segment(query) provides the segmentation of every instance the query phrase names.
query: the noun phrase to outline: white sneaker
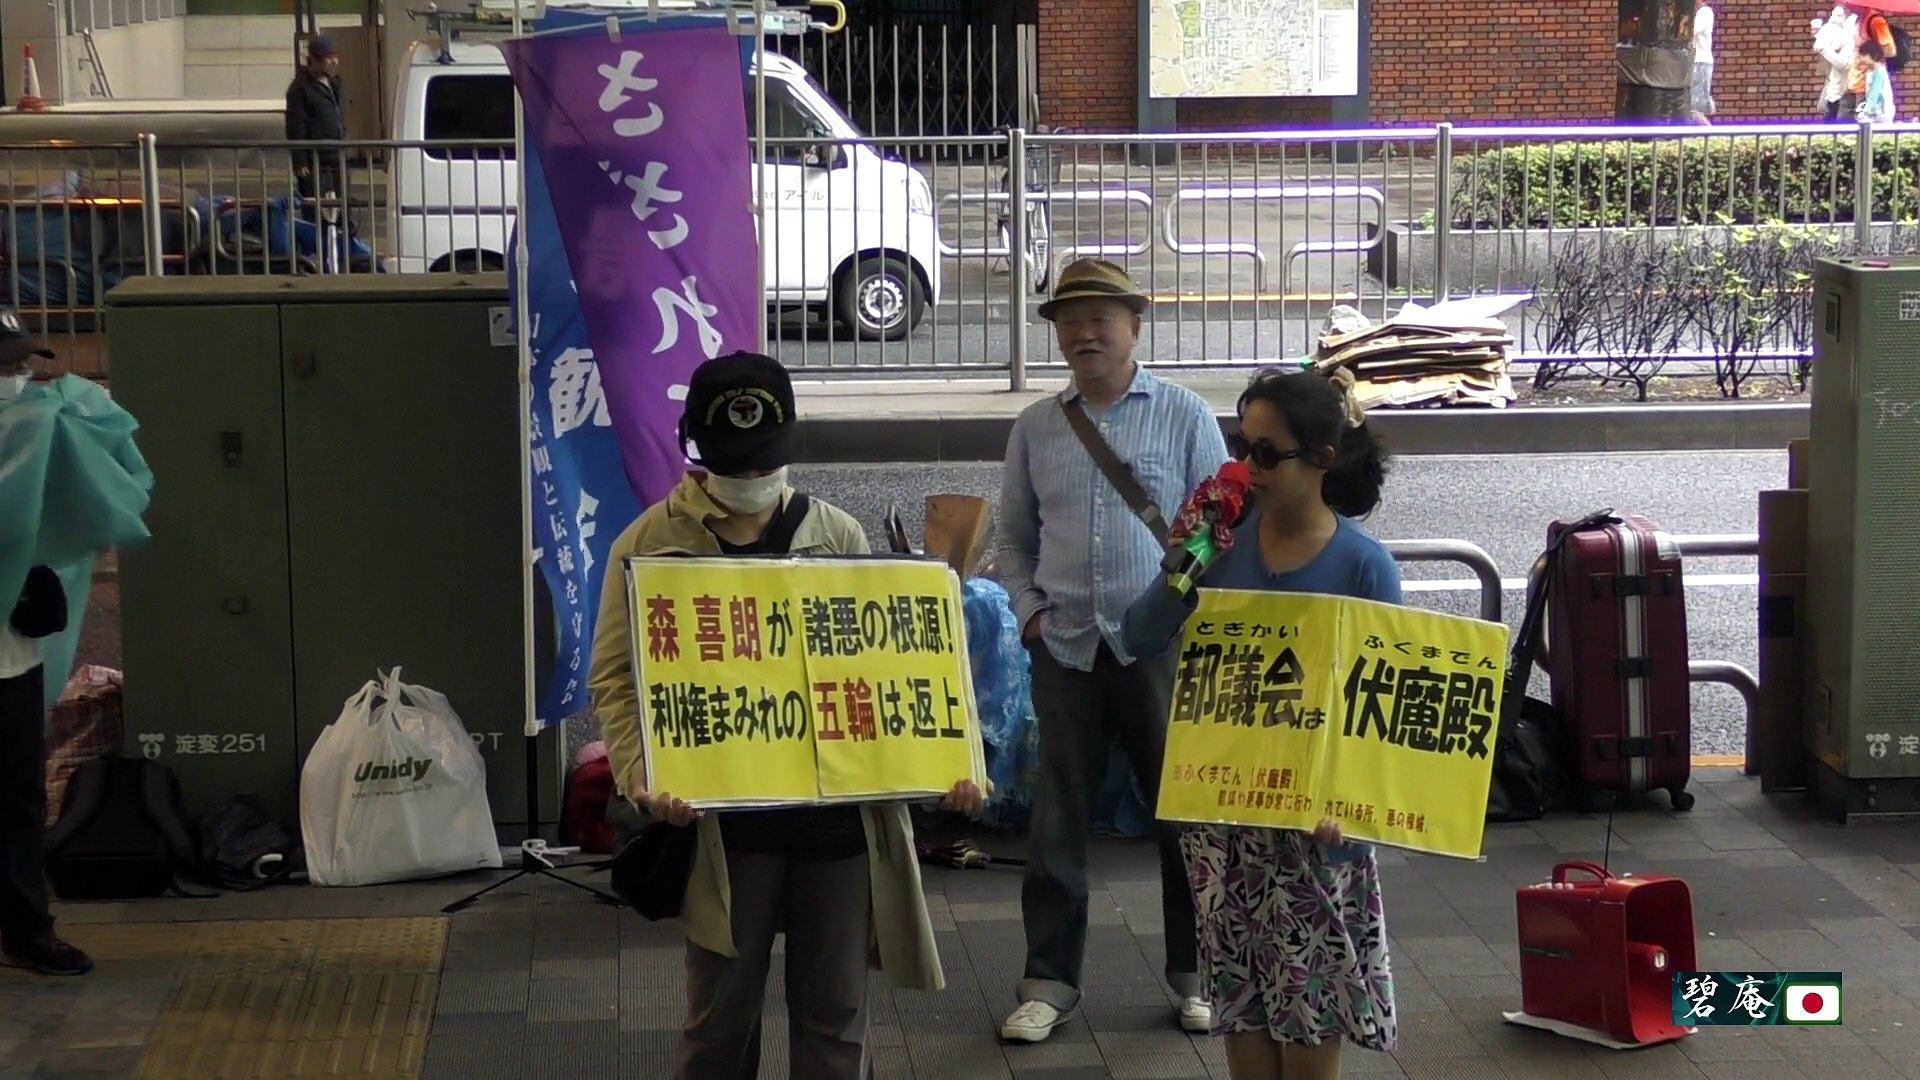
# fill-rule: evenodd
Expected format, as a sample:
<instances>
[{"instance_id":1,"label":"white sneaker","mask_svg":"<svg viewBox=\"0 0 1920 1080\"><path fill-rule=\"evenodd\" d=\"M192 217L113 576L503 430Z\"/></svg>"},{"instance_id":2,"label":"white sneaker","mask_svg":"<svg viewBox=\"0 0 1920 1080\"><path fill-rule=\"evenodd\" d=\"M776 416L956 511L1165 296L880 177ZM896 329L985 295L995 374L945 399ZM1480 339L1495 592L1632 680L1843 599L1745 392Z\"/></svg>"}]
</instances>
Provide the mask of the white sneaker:
<instances>
[{"instance_id":1,"label":"white sneaker","mask_svg":"<svg viewBox=\"0 0 1920 1080\"><path fill-rule=\"evenodd\" d=\"M1001 1037L1006 1041L1024 1043L1037 1043L1045 1041L1056 1028L1070 1020L1072 1011L1063 1012L1044 1002L1035 1000L1023 1003L1004 1021L1000 1029Z\"/></svg>"},{"instance_id":2,"label":"white sneaker","mask_svg":"<svg viewBox=\"0 0 1920 1080\"><path fill-rule=\"evenodd\" d=\"M1181 1028L1188 1033L1199 1034L1210 1034L1213 1016L1211 1005L1207 1000L1199 997L1186 997L1176 1011Z\"/></svg>"}]
</instances>

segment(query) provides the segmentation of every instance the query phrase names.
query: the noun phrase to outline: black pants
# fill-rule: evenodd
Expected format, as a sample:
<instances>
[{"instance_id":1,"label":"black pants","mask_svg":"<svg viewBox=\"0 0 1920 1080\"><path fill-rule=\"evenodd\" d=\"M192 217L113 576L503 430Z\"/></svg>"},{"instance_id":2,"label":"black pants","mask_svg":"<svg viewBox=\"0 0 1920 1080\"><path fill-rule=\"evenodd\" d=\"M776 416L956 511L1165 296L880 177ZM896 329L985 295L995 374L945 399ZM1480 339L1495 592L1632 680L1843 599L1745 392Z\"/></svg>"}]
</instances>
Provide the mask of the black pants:
<instances>
[{"instance_id":1,"label":"black pants","mask_svg":"<svg viewBox=\"0 0 1920 1080\"><path fill-rule=\"evenodd\" d=\"M42 867L41 843L45 817L45 741L44 666L12 678L0 679L0 931L8 935L40 933L52 925L47 887Z\"/></svg>"},{"instance_id":2,"label":"black pants","mask_svg":"<svg viewBox=\"0 0 1920 1080\"><path fill-rule=\"evenodd\" d=\"M1088 858L1093 817L1112 742L1117 737L1150 809L1157 804L1176 658L1175 650L1125 666L1102 644L1091 672L1060 665L1042 643L1030 648L1040 761L1021 901L1027 941L1026 967L1015 993L1021 1002L1039 1000L1065 1012L1080 1003L1089 914ZM1182 997L1202 995L1198 970L1194 901L1175 825L1157 820L1167 984Z\"/></svg>"},{"instance_id":3,"label":"black pants","mask_svg":"<svg viewBox=\"0 0 1920 1080\"><path fill-rule=\"evenodd\" d=\"M763 1075L761 1049L765 992L775 934L784 934L788 1062L768 1072L798 1080L861 1080L872 1075L867 1053L869 944L872 939L871 873L868 855L822 862L732 851L726 853L731 895L731 929L737 957L724 957L689 941L686 948L686 997L688 1013L678 1050L675 1076L682 1080L754 1080Z\"/></svg>"},{"instance_id":4,"label":"black pants","mask_svg":"<svg viewBox=\"0 0 1920 1080\"><path fill-rule=\"evenodd\" d=\"M307 174L297 177L297 190L303 198L314 201L307 209L306 216L320 232L320 252L324 251L327 206L318 201L330 198L337 200L333 207L339 211L336 216L339 227L350 231L350 216L347 212L344 159L336 153L317 153L306 156Z\"/></svg>"}]
</instances>

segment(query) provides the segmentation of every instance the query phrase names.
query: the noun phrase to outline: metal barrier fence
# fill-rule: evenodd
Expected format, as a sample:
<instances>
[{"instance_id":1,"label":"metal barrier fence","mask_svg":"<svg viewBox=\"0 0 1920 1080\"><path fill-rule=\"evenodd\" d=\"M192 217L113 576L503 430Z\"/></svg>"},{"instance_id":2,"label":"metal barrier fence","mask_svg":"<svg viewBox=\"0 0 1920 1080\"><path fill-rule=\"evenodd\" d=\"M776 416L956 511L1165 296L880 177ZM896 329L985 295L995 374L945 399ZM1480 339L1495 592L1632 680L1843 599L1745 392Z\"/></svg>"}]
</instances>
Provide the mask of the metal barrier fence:
<instances>
[{"instance_id":1,"label":"metal barrier fence","mask_svg":"<svg viewBox=\"0 0 1920 1080\"><path fill-rule=\"evenodd\" d=\"M1003 25L950 24L945 22L850 26L833 33L770 38L769 45L795 60L861 130L875 135L932 137L979 136L1034 123L1037 26L1028 22Z\"/></svg>"},{"instance_id":2,"label":"metal barrier fence","mask_svg":"<svg viewBox=\"0 0 1920 1080\"><path fill-rule=\"evenodd\" d=\"M1809 265L1821 254L1920 252L1920 126L1811 125L1677 128L1418 128L1203 135L1043 135L853 138L844 119L820 118L820 136L769 138L760 180L772 351L790 366L819 376L980 376L1023 387L1031 374L1065 367L1035 307L1066 260L1092 254L1122 263L1152 298L1137 355L1155 366L1195 370L1268 364L1310 353L1336 305L1380 320L1409 303L1519 292L1534 298L1509 317L1515 362L1541 380L1586 375L1633 388L1660 374L1718 374L1725 390L1759 374L1800 374L1811 347ZM0 146L9 213L0 237L8 297L26 320L64 343L73 370L104 372L96 334L104 292L127 274L398 273L504 268L519 179L510 141L172 145L144 137L137 144Z\"/></svg>"}]
</instances>

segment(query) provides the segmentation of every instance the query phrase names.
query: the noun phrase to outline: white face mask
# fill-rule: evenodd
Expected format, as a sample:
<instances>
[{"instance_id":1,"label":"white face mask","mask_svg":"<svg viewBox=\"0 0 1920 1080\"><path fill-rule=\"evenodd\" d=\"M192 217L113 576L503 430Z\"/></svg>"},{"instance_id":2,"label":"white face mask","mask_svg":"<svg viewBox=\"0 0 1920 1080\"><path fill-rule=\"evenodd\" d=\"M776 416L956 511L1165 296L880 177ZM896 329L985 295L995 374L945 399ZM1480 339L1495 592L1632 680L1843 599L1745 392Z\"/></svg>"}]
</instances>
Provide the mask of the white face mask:
<instances>
[{"instance_id":1,"label":"white face mask","mask_svg":"<svg viewBox=\"0 0 1920 1080\"><path fill-rule=\"evenodd\" d=\"M0 403L11 401L23 393L29 382L30 376L25 373L14 375L0 376Z\"/></svg>"},{"instance_id":2,"label":"white face mask","mask_svg":"<svg viewBox=\"0 0 1920 1080\"><path fill-rule=\"evenodd\" d=\"M787 468L783 466L757 478L739 478L708 474L704 485L709 495L728 510L738 514L751 514L763 511L776 504L787 485Z\"/></svg>"}]
</instances>

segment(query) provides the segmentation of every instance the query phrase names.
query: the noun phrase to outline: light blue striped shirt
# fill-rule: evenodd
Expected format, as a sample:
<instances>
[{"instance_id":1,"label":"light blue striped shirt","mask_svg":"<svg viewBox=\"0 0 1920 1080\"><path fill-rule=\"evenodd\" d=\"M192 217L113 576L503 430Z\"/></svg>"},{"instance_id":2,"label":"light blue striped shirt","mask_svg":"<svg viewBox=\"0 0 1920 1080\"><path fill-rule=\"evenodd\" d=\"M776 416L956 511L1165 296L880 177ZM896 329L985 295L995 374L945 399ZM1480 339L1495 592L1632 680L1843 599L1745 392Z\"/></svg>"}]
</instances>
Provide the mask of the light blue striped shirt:
<instances>
[{"instance_id":1,"label":"light blue striped shirt","mask_svg":"<svg viewBox=\"0 0 1920 1080\"><path fill-rule=\"evenodd\" d=\"M999 510L998 561L1002 579L1022 631L1035 613L1044 611L1044 641L1059 664L1091 671L1102 640L1123 664L1134 659L1125 649L1122 626L1129 606L1160 573L1164 550L1103 474L1069 425L1061 404L1080 395L1073 387L1028 406L1014 422L1008 445ZM1140 366L1124 397L1103 411L1087 404L1088 417L1170 523L1189 493L1228 460L1224 440L1211 408L1195 391L1165 382Z\"/></svg>"}]
</instances>

